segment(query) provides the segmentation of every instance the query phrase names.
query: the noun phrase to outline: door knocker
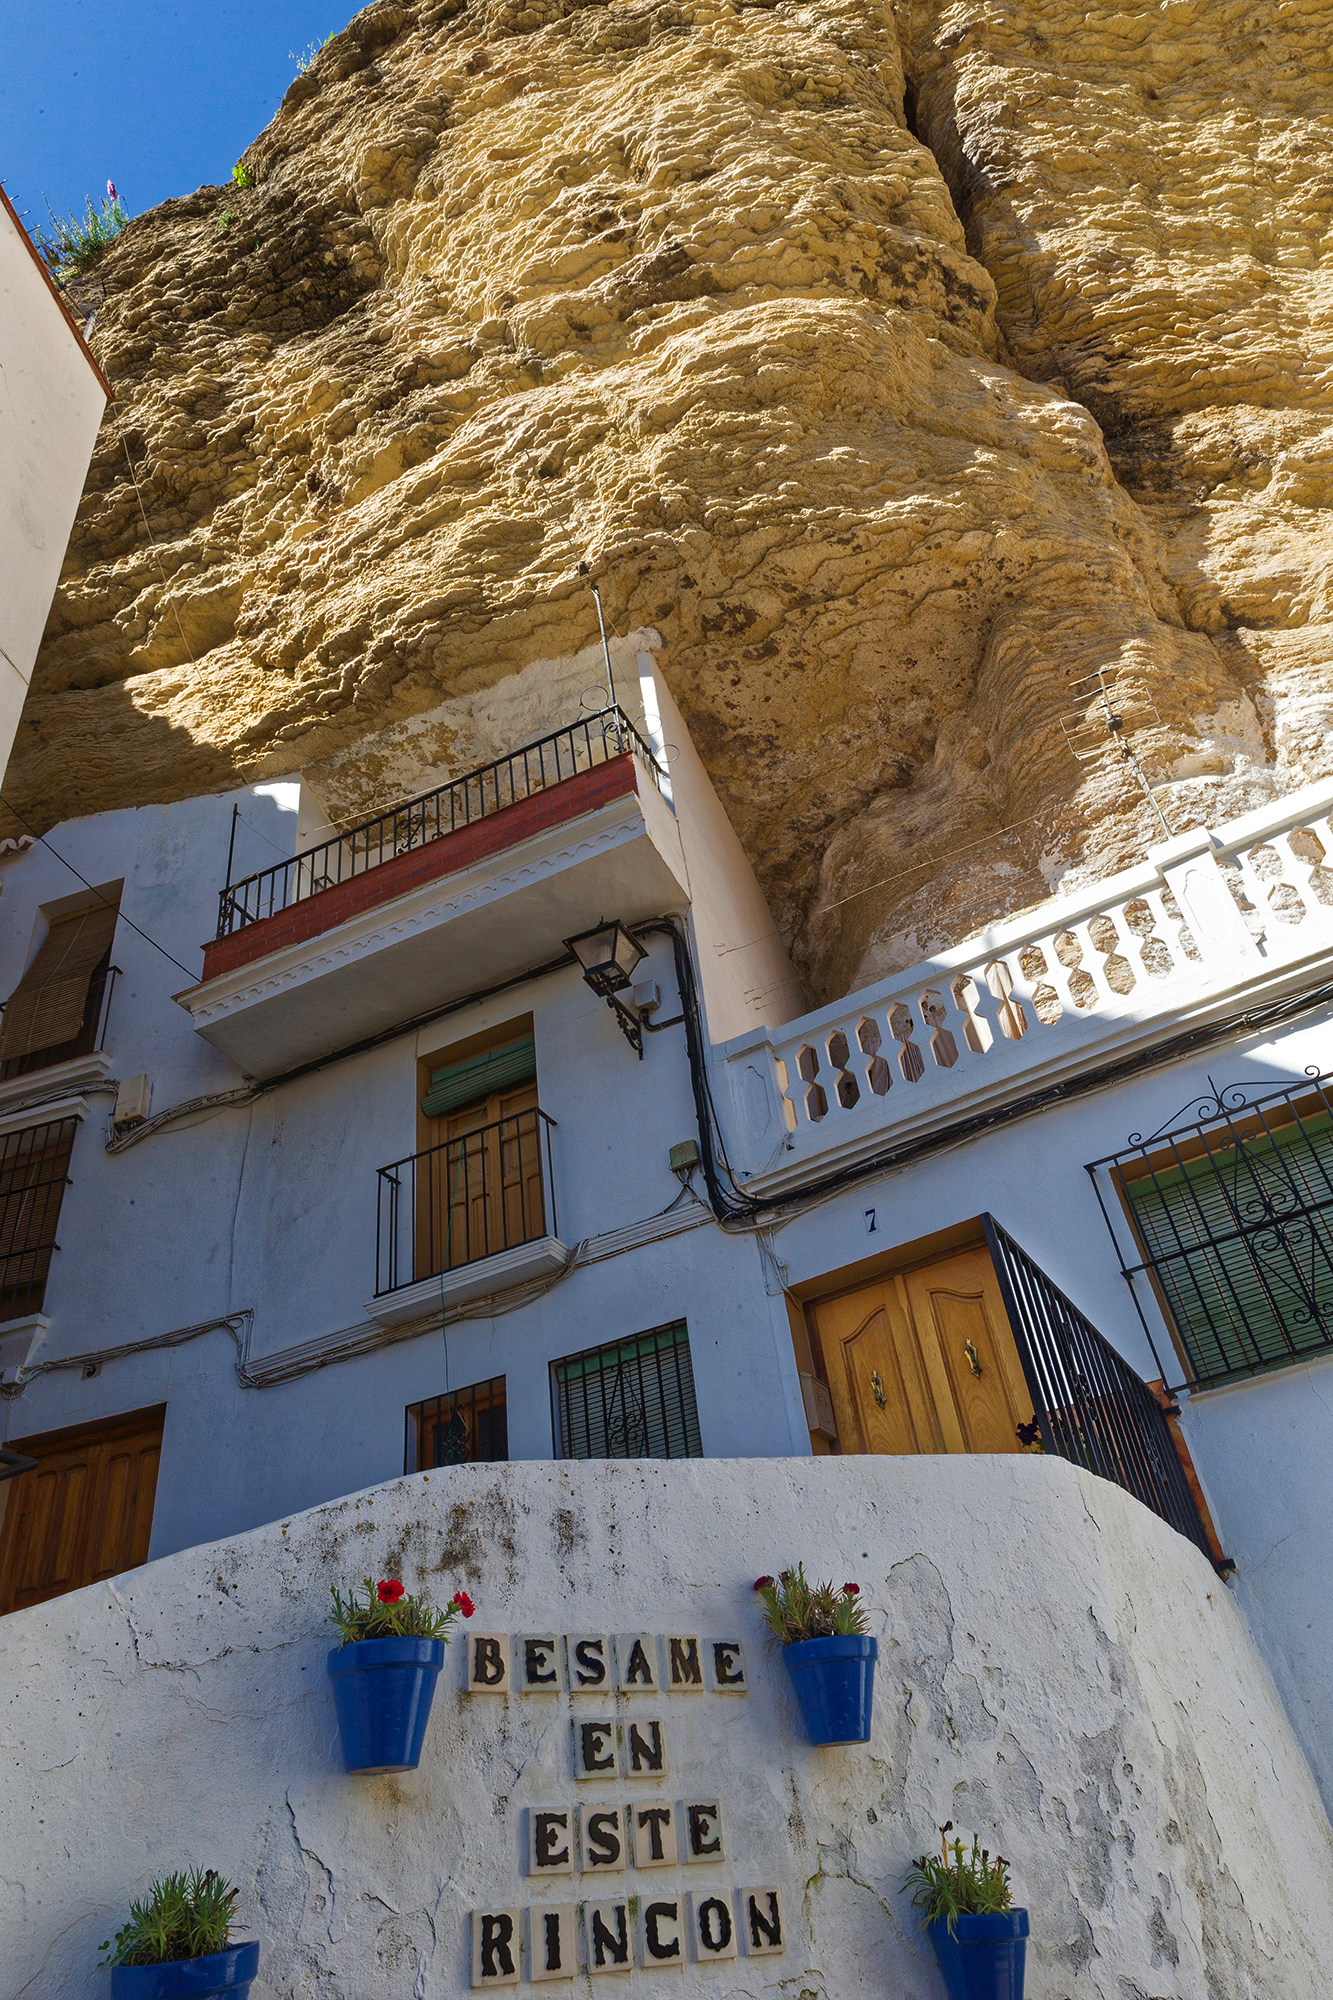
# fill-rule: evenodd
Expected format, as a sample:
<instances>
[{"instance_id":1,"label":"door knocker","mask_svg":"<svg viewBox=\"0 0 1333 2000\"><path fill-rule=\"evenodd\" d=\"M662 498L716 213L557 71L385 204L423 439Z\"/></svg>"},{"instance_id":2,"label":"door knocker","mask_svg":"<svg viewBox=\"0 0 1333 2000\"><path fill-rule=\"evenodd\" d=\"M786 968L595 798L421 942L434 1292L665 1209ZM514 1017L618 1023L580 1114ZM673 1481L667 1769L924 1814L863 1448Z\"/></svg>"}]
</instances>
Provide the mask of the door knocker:
<instances>
[{"instance_id":1,"label":"door knocker","mask_svg":"<svg viewBox=\"0 0 1333 2000\"><path fill-rule=\"evenodd\" d=\"M964 1344L964 1351L974 1377L981 1378L982 1370L978 1351L972 1340L968 1339Z\"/></svg>"},{"instance_id":2,"label":"door knocker","mask_svg":"<svg viewBox=\"0 0 1333 2000\"><path fill-rule=\"evenodd\" d=\"M886 1397L882 1378L877 1370L871 1369L870 1374L870 1380L876 1403L880 1409L886 1409Z\"/></svg>"}]
</instances>

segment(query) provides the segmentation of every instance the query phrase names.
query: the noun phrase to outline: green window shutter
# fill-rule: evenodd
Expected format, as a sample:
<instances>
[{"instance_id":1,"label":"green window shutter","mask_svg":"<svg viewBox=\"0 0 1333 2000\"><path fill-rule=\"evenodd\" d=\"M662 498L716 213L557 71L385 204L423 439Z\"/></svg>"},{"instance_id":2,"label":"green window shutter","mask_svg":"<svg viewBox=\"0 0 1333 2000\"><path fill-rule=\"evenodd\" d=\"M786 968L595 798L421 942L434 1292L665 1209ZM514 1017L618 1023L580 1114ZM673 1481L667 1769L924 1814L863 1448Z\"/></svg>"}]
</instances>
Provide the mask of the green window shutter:
<instances>
[{"instance_id":1,"label":"green window shutter","mask_svg":"<svg viewBox=\"0 0 1333 2000\"><path fill-rule=\"evenodd\" d=\"M461 1062L432 1072L428 1091L421 1101L421 1109L428 1118L442 1116L483 1097L536 1080L535 1039L529 1035Z\"/></svg>"},{"instance_id":2,"label":"green window shutter","mask_svg":"<svg viewBox=\"0 0 1333 2000\"><path fill-rule=\"evenodd\" d=\"M1333 1125L1326 1114L1124 1183L1146 1251L1199 1381L1218 1381L1329 1346L1333 1328Z\"/></svg>"}]
</instances>

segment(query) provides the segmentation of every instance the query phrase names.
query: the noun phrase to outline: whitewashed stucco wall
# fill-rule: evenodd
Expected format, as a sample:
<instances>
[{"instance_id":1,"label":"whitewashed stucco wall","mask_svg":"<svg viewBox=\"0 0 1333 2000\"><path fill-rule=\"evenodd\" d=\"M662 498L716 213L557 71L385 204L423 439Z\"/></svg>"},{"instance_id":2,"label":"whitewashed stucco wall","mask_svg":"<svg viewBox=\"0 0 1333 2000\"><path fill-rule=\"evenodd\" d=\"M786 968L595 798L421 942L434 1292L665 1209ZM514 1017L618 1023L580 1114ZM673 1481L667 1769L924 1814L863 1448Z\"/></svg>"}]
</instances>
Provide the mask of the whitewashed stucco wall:
<instances>
[{"instance_id":1,"label":"whitewashed stucco wall","mask_svg":"<svg viewBox=\"0 0 1333 2000\"><path fill-rule=\"evenodd\" d=\"M666 1717L673 1765L665 1795L720 1798L729 1842L725 1864L626 1878L627 1891L778 1883L787 1901L788 1954L630 1977L639 1993L938 2000L943 1989L899 1887L907 1861L949 1817L1012 1857L1019 1896L1032 1910L1031 2000L1317 1999L1333 1938L1333 1837L1283 1711L1236 1607L1199 1554L1118 1490L1055 1459L970 1457L461 1467L407 1478L0 1621L5 1758L0 1846L0 1946L6 1995L78 2000L105 1991L95 1948L154 1873L189 1862L217 1866L242 1883L244 1930L267 1941L255 2000L441 2000L468 1990L468 1911L607 1895L607 1878L532 1887L522 1875L526 1805L573 1802L568 1696L479 1701L462 1694L463 1647L445 1664L420 1771L397 1779L343 1776L324 1665L328 1584L396 1570L443 1596L466 1583L484 1630L740 1633L749 1649L749 1696L633 1697L637 1711ZM781 1659L762 1642L750 1582L800 1555L818 1572L860 1580L881 1650L873 1742L822 1751L804 1743ZM585 1975L555 1991L596 1991Z\"/></svg>"}]
</instances>

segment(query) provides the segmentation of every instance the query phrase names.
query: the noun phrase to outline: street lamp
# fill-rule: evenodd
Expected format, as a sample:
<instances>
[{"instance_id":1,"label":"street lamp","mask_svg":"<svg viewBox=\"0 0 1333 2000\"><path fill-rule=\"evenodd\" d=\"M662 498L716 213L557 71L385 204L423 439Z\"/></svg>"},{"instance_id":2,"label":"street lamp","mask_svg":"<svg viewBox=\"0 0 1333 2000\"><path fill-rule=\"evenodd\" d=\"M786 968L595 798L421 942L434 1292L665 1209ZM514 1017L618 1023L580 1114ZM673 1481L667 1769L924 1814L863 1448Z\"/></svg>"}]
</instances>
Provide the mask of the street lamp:
<instances>
[{"instance_id":1,"label":"street lamp","mask_svg":"<svg viewBox=\"0 0 1333 2000\"><path fill-rule=\"evenodd\" d=\"M632 984L634 971L647 954L617 919L564 941L580 965L585 983L612 1008L622 1032L641 1060L643 1051L641 1025L637 1017L616 996Z\"/></svg>"}]
</instances>

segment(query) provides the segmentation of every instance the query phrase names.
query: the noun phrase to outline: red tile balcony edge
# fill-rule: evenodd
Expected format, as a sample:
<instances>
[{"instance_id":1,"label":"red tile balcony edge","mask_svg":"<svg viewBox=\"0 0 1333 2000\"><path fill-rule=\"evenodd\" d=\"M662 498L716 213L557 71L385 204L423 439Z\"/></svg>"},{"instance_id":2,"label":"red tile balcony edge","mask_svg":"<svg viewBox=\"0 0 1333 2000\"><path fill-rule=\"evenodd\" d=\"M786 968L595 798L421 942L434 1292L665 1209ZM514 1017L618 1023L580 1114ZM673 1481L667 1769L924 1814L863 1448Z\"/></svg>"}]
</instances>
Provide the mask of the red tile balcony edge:
<instances>
[{"instance_id":1,"label":"red tile balcony edge","mask_svg":"<svg viewBox=\"0 0 1333 2000\"><path fill-rule=\"evenodd\" d=\"M633 754L627 753L578 774L469 825L309 897L204 947L203 983L279 950L322 934L369 910L508 848L540 832L569 821L637 790Z\"/></svg>"}]
</instances>

